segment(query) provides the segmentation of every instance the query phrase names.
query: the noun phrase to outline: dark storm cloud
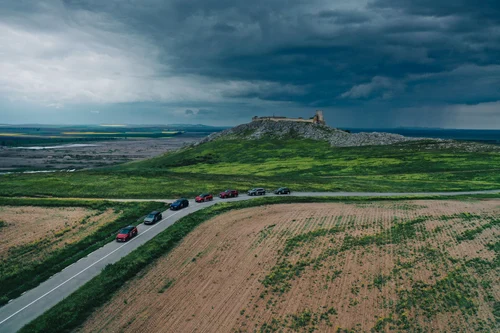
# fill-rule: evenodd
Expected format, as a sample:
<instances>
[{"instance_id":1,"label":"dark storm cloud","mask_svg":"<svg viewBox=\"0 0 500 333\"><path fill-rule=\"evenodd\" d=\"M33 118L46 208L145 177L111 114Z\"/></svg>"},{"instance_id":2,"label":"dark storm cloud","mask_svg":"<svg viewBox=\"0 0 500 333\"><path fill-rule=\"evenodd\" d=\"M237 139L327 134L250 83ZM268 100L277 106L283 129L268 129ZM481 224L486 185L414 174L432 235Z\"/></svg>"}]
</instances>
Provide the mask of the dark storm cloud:
<instances>
[{"instance_id":1,"label":"dark storm cloud","mask_svg":"<svg viewBox=\"0 0 500 333\"><path fill-rule=\"evenodd\" d=\"M226 33L230 33L236 31L236 29L235 27L228 24L222 23L217 23L213 26L213 30L219 32Z\"/></svg>"},{"instance_id":2,"label":"dark storm cloud","mask_svg":"<svg viewBox=\"0 0 500 333\"><path fill-rule=\"evenodd\" d=\"M443 17L448 16L455 16L474 17L479 19L483 19L495 21L500 21L500 3L495 0L483 0L479 2L474 0L441 0L437 1L433 0L379 0L373 2L373 8L400 9L408 13L416 15L431 16L439 16Z\"/></svg>"},{"instance_id":3,"label":"dark storm cloud","mask_svg":"<svg viewBox=\"0 0 500 333\"><path fill-rule=\"evenodd\" d=\"M356 11L334 10L323 10L318 13L318 17L322 19L332 19L337 23L344 24L363 23L371 20L367 13Z\"/></svg>"},{"instance_id":4,"label":"dark storm cloud","mask_svg":"<svg viewBox=\"0 0 500 333\"><path fill-rule=\"evenodd\" d=\"M124 48L137 46L132 56L112 73L122 73L128 68L139 68L136 72L128 73L126 78L141 78L122 87L124 92L113 100L134 102L149 101L186 103L194 99L206 105L225 103L228 107L217 110L231 109L230 105L237 105L242 112L264 112L279 104L283 111L316 108L351 110L365 110L368 117L380 110L403 113L410 119L418 119L418 108L425 107L426 112L445 110L448 117L455 104L464 113L464 106L495 102L500 100L500 31L500 2L489 0L478 2L470 0L355 0L347 2L319 0L303 1L269 0L140 0L123 2L118 0L66 0L60 3L48 2L19 1L1 5L0 17L16 24L58 32L62 26L79 28L88 23L90 34L106 45L114 43L116 34L128 36ZM187 116L203 115L203 108L186 105L181 113ZM147 67L151 71L145 79L141 66ZM48 20L52 14L60 20ZM142 49L144 54L135 55Z\"/></svg>"}]
</instances>

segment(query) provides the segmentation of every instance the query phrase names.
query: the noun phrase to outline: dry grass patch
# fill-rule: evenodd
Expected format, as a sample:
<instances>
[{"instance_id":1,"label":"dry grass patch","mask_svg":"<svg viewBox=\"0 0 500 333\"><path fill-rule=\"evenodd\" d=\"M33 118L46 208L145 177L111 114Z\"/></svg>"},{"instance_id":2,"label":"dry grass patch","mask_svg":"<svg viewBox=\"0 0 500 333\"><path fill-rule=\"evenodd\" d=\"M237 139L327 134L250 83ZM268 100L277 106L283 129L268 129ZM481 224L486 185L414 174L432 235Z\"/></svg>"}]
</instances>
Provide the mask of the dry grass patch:
<instances>
[{"instance_id":1,"label":"dry grass patch","mask_svg":"<svg viewBox=\"0 0 500 333\"><path fill-rule=\"evenodd\" d=\"M78 207L64 208L52 208L29 206L0 206L0 220L4 221L4 225L0 230L0 259L5 260L28 262L39 260L49 253L68 244L76 242L91 234L101 226L114 220L118 215L111 209L101 211Z\"/></svg>"},{"instance_id":2,"label":"dry grass patch","mask_svg":"<svg viewBox=\"0 0 500 333\"><path fill-rule=\"evenodd\" d=\"M78 332L337 332L414 331L495 332L500 319L496 313L500 300L498 275L499 271L498 235L499 227L494 221L499 212L499 200L471 201L447 201L413 200L414 201L353 204L330 203L316 204L273 205L234 211L217 217L199 226L174 250L124 286L120 292L85 322Z\"/></svg>"}]
</instances>

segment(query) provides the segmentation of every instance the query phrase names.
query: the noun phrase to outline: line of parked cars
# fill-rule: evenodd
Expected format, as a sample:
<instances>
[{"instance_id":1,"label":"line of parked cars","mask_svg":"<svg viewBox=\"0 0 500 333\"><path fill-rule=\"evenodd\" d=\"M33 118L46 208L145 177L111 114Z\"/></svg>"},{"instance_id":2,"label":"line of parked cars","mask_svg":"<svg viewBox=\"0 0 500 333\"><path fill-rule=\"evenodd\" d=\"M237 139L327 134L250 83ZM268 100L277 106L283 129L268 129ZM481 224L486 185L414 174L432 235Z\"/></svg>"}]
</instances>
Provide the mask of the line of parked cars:
<instances>
[{"instance_id":1,"label":"line of parked cars","mask_svg":"<svg viewBox=\"0 0 500 333\"><path fill-rule=\"evenodd\" d=\"M138 235L137 227L132 226L128 226L121 229L116 237L116 242L125 242ZM162 220L162 213L158 211L153 211L145 217L144 222L145 225L151 225ZM189 206L189 200L185 198L179 198L170 205L170 210L178 210ZM227 189L219 194L220 199L238 197L239 192L236 190ZM200 203L214 200L213 199L213 195L208 193L202 193L195 198L196 203ZM250 196L265 195L267 191L263 188L253 188L246 193ZM290 194L291 192L289 188L285 187L281 187L273 192L278 195L283 194Z\"/></svg>"}]
</instances>

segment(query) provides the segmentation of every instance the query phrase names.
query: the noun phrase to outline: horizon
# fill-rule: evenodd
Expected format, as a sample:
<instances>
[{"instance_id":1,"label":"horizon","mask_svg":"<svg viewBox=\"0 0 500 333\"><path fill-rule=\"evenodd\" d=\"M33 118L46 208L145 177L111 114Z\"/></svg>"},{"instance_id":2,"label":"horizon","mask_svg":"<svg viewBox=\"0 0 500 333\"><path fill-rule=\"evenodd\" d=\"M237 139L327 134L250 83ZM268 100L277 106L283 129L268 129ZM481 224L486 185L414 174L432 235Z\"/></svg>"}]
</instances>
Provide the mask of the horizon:
<instances>
[{"instance_id":1,"label":"horizon","mask_svg":"<svg viewBox=\"0 0 500 333\"><path fill-rule=\"evenodd\" d=\"M39 126L41 127L46 126L61 127L65 126L84 127L90 126L101 127L115 127L120 128L129 127L133 128L136 127L156 127L179 126L198 127L219 128L231 128L248 123L240 123L233 126L223 126L200 124L201 123L193 124L172 123L158 124L94 124L90 123L84 124L79 124L63 123L59 124L49 123L0 123L0 126L5 127L30 126ZM409 126L387 127L364 127L342 126L337 127L331 126L327 123L326 126L334 128L354 130L366 129L377 130L399 130L397 129L406 130L444 130L451 131L455 130L459 131L463 130L464 131L470 130L471 131L500 131L500 128L468 128L434 127L413 127Z\"/></svg>"}]
</instances>

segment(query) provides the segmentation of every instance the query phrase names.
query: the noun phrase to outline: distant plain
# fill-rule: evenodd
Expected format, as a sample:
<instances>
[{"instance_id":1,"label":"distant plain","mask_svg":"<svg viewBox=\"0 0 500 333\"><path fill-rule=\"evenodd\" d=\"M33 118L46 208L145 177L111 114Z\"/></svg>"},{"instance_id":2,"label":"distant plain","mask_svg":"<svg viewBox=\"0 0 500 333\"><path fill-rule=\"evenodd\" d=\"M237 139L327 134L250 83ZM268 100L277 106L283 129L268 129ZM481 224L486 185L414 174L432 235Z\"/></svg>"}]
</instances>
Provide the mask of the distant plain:
<instances>
[{"instance_id":1,"label":"distant plain","mask_svg":"<svg viewBox=\"0 0 500 333\"><path fill-rule=\"evenodd\" d=\"M0 130L0 172L63 170L82 169L114 165L136 160L144 159L156 156L194 142L220 128L205 127L161 126L157 127L149 126L64 126L32 125L1 125Z\"/></svg>"}]
</instances>

